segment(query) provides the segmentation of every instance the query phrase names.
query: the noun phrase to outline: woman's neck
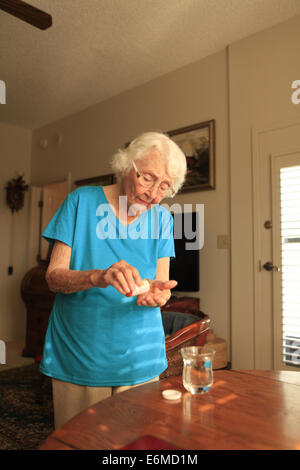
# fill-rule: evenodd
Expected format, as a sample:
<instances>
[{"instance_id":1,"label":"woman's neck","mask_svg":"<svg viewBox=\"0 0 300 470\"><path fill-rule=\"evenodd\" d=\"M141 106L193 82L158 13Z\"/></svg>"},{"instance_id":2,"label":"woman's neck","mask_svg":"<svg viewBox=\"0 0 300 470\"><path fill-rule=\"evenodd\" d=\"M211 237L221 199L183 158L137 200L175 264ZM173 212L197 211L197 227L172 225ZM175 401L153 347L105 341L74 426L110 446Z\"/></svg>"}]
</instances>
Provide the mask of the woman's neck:
<instances>
[{"instance_id":1,"label":"woman's neck","mask_svg":"<svg viewBox=\"0 0 300 470\"><path fill-rule=\"evenodd\" d=\"M118 183L113 185L105 186L103 188L104 193L117 218L121 221L123 225L128 225L136 220L137 216L132 216L128 215L128 208L127 204L120 207L120 196L126 196L121 183ZM126 206L126 211L124 210Z\"/></svg>"}]
</instances>

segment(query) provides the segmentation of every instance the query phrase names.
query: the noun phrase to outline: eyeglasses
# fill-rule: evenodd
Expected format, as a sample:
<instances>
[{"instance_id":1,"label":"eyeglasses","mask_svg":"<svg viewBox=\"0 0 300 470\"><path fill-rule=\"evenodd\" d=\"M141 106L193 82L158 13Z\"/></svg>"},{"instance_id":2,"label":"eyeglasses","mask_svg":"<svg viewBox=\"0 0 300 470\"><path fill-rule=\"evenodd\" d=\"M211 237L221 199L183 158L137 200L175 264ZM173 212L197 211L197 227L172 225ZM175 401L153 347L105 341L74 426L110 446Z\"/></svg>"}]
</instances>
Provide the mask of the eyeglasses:
<instances>
[{"instance_id":1,"label":"eyeglasses","mask_svg":"<svg viewBox=\"0 0 300 470\"><path fill-rule=\"evenodd\" d=\"M137 168L134 162L134 160L132 163L138 179L140 184L144 187L148 189L152 188L158 183L156 183L154 178L151 174L147 173L140 173ZM158 185L158 192L162 195L166 195L169 191L171 196L175 193L170 183L166 182L163 182Z\"/></svg>"}]
</instances>

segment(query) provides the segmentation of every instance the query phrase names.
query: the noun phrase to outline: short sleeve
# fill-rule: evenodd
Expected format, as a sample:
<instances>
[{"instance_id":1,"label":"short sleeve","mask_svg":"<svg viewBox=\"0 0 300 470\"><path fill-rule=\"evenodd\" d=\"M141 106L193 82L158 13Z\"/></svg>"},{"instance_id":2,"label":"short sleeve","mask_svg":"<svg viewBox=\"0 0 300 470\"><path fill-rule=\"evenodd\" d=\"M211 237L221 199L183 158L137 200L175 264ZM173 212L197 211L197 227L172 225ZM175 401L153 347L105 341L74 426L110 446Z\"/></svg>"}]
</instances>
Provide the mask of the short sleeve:
<instances>
[{"instance_id":1,"label":"short sleeve","mask_svg":"<svg viewBox=\"0 0 300 470\"><path fill-rule=\"evenodd\" d=\"M56 240L61 241L66 244L72 247L73 244L74 230L76 222L77 206L75 197L74 192L71 192L61 205L55 214L42 234L42 237L52 245L53 245Z\"/></svg>"},{"instance_id":2,"label":"short sleeve","mask_svg":"<svg viewBox=\"0 0 300 470\"><path fill-rule=\"evenodd\" d=\"M159 242L158 254L158 258L168 257L175 258L174 240L173 229L173 218L171 214L166 210L162 210L161 226L161 230Z\"/></svg>"}]
</instances>

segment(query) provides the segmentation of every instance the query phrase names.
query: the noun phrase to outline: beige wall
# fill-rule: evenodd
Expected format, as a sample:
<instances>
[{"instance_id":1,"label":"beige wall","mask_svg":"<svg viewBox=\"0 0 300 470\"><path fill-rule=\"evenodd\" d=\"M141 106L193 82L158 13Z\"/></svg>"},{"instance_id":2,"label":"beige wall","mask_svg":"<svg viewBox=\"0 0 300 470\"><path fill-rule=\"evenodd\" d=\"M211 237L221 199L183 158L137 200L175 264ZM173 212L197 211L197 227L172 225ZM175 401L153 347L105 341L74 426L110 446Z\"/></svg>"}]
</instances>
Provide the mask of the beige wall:
<instances>
[{"instance_id":1,"label":"beige wall","mask_svg":"<svg viewBox=\"0 0 300 470\"><path fill-rule=\"evenodd\" d=\"M27 255L28 209L29 193L25 192L25 206L19 211L14 213L14 228L12 234L12 215L10 210L6 203L6 194L5 187L7 182L18 175L24 175L25 183L30 183L31 137L31 131L0 123L0 140L1 144L0 157L0 183L1 193L0 216L0 296L1 300L0 309L0 339L6 341L25 338L26 313L24 305L20 295L20 287L22 279L27 269ZM12 276L8 276L8 266L12 262L14 270ZM12 261L10 258L10 250L12 242Z\"/></svg>"},{"instance_id":2,"label":"beige wall","mask_svg":"<svg viewBox=\"0 0 300 470\"><path fill-rule=\"evenodd\" d=\"M291 100L291 85L293 81L300 78L299 60L300 56L300 15L291 20L252 36L230 46L229 62L230 78L230 94L231 184L232 261L232 324L233 364L235 368L253 368L255 344L254 330L255 326L253 278L253 235L252 148L251 133L253 129L259 130L276 125L280 126L288 122L297 122L300 118L300 105L293 104Z\"/></svg>"},{"instance_id":3,"label":"beige wall","mask_svg":"<svg viewBox=\"0 0 300 470\"><path fill-rule=\"evenodd\" d=\"M216 167L216 190L190 193L174 198L172 202L205 204L205 242L200 254L200 262L201 308L211 315L215 329L218 335L229 340L230 327L229 322L230 313L229 298L230 289L229 270L229 250L218 250L216 244L217 234L229 234L228 138L227 69L227 57L225 49L219 53L164 76L75 115L34 132L33 137L32 168L32 184L43 184L64 178L70 170L73 180L104 174L111 172L109 161L113 153L126 142L142 131L151 130L167 131L214 118L216 122L216 146L217 150ZM39 140L47 137L50 143L48 148L43 151L39 146ZM58 147L54 142L57 133L62 135L62 143Z\"/></svg>"}]
</instances>

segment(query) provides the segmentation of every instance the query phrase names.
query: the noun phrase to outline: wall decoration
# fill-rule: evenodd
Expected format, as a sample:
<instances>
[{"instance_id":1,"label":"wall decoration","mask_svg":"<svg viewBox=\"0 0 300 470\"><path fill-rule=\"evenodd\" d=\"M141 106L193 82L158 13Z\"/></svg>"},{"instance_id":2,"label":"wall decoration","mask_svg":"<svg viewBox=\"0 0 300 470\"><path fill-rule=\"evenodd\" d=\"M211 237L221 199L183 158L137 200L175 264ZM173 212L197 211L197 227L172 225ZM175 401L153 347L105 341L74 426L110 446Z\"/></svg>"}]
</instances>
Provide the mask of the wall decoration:
<instances>
[{"instance_id":1,"label":"wall decoration","mask_svg":"<svg viewBox=\"0 0 300 470\"><path fill-rule=\"evenodd\" d=\"M211 189L215 189L216 185L215 180L215 120L211 120L167 132L168 136L172 138L185 154L187 161L187 173L185 182L179 193L194 191L199 191Z\"/></svg>"},{"instance_id":2,"label":"wall decoration","mask_svg":"<svg viewBox=\"0 0 300 470\"><path fill-rule=\"evenodd\" d=\"M24 192L28 190L28 186L23 179L23 176L19 176L13 179L7 183L6 190L6 201L12 212L12 215L15 211L19 211L24 205Z\"/></svg>"}]
</instances>

